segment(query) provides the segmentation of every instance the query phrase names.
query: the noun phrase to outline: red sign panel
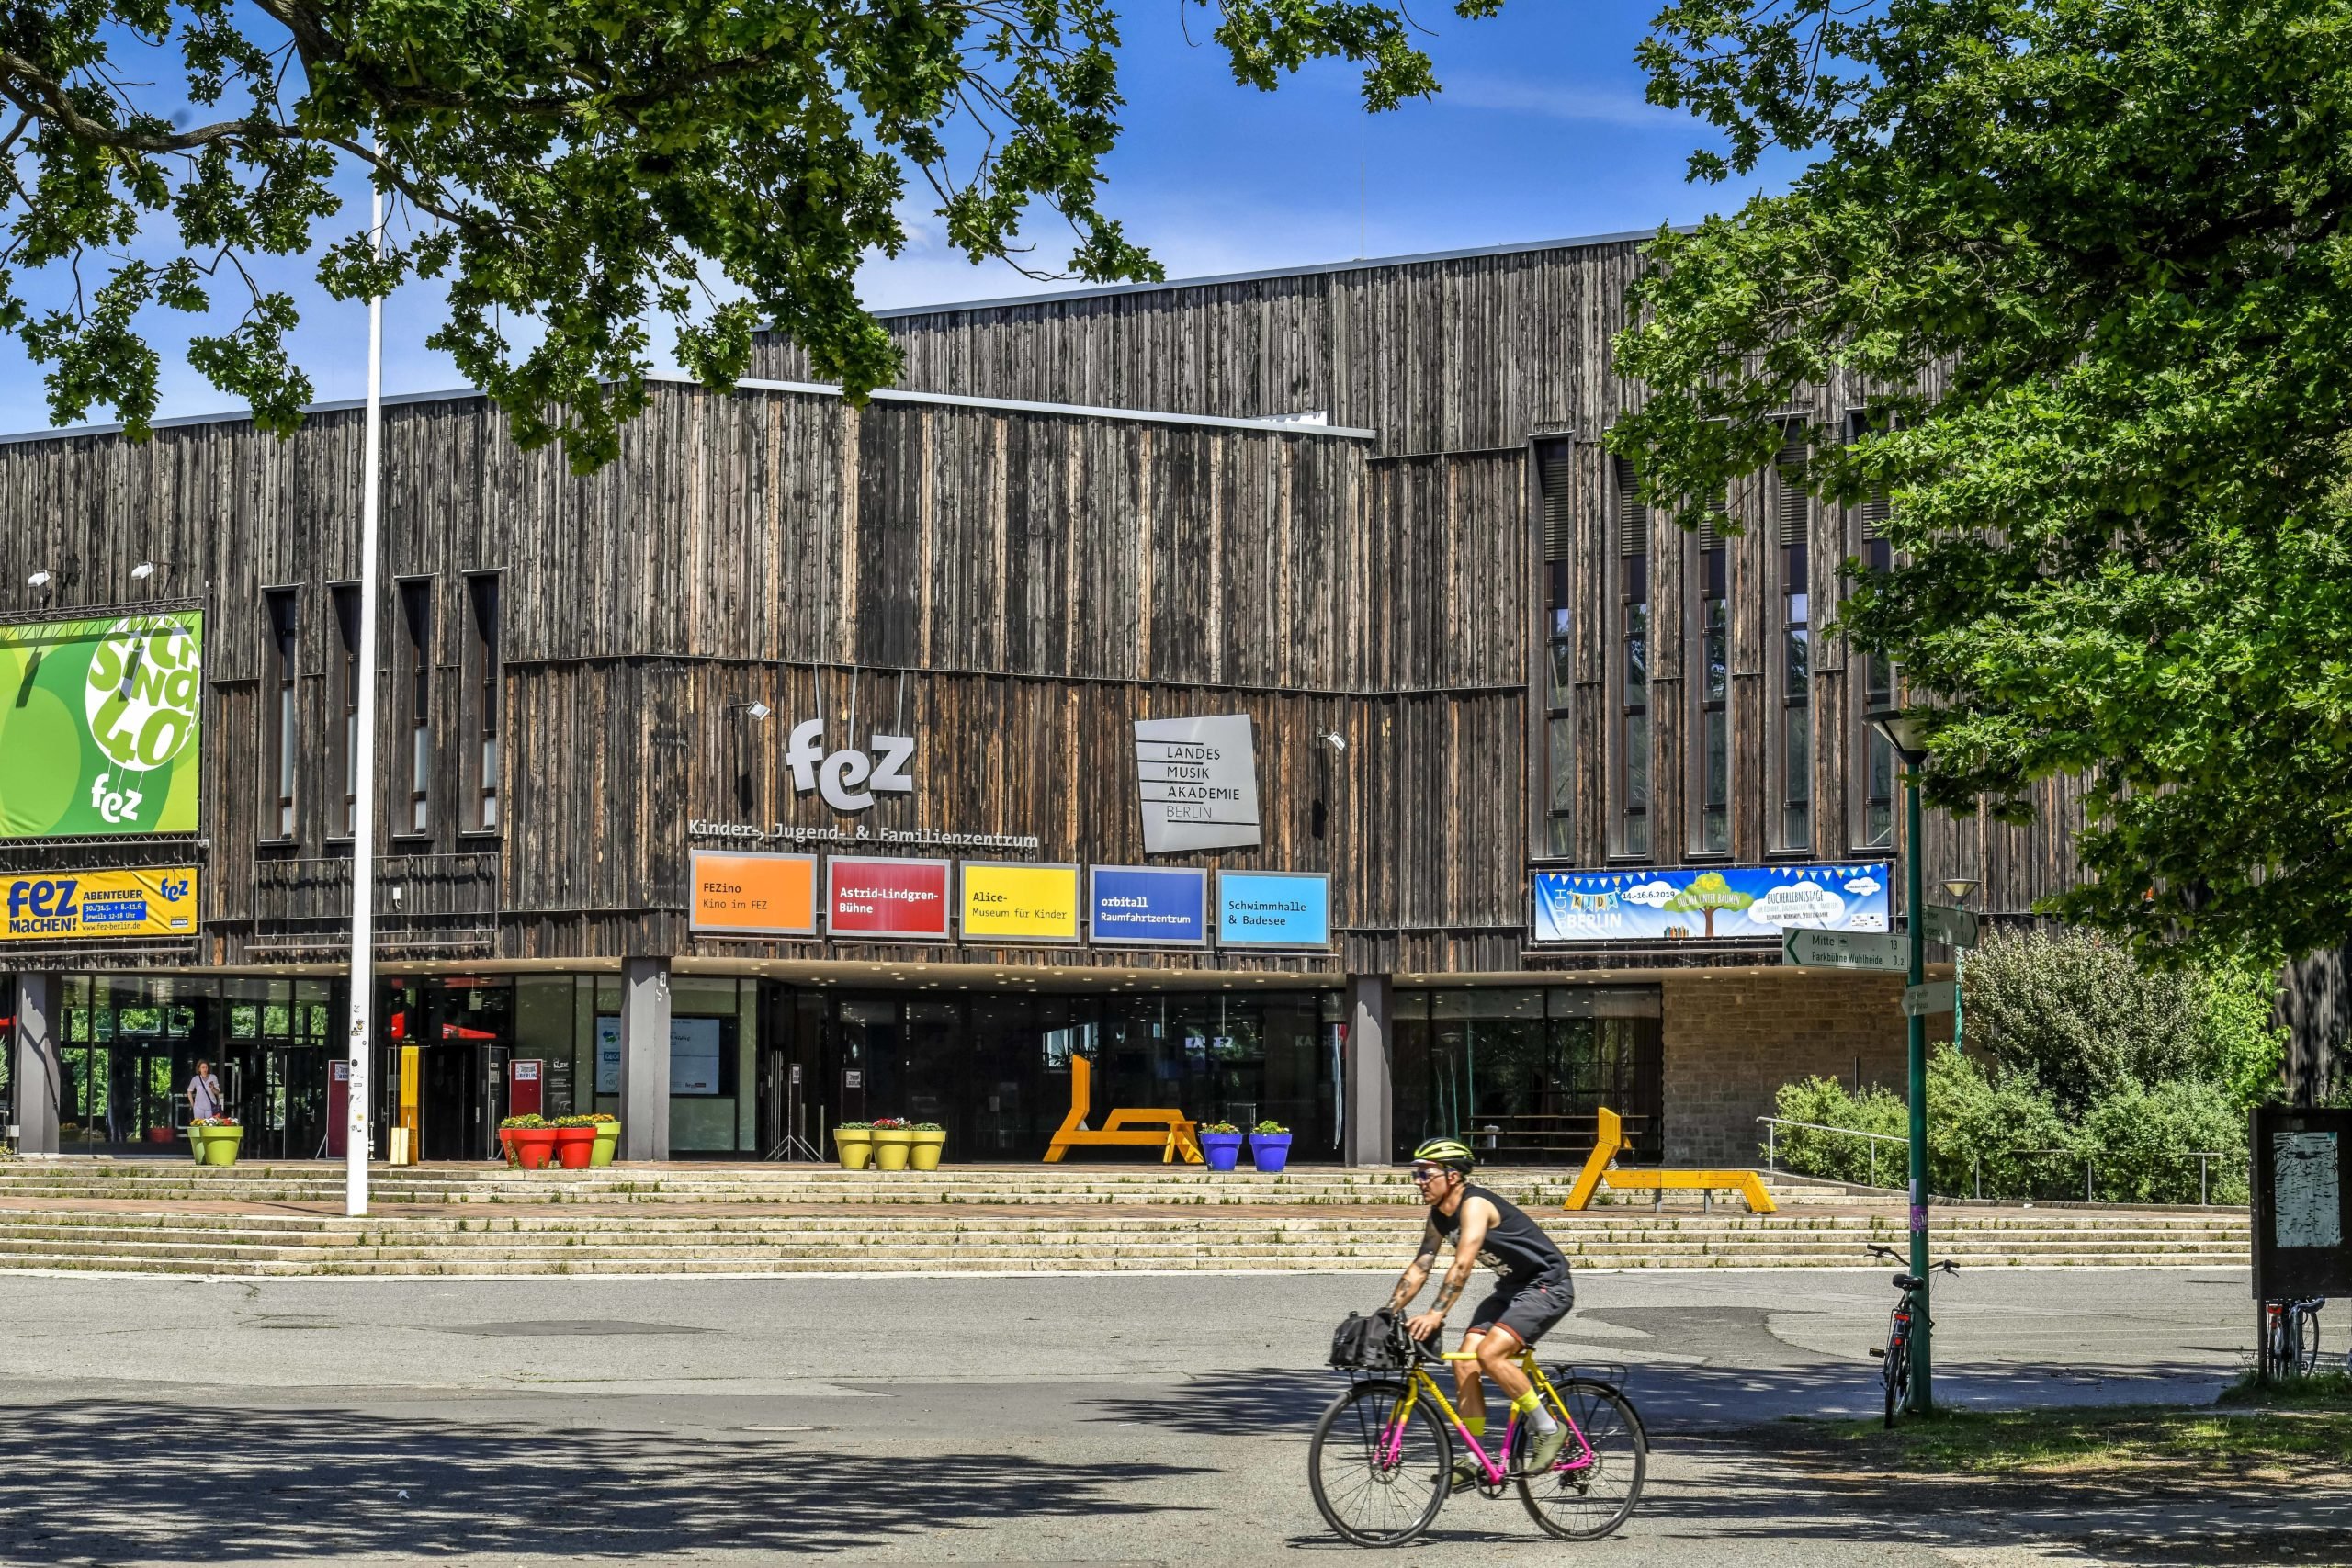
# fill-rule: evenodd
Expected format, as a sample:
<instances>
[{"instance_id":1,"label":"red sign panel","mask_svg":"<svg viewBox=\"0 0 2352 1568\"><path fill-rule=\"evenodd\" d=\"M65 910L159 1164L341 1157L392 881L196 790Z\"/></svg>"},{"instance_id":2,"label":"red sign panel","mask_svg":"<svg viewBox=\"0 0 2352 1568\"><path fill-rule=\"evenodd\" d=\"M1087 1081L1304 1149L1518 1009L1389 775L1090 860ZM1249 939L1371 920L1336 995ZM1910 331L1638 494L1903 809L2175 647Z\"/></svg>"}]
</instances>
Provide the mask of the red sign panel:
<instances>
[{"instance_id":1,"label":"red sign panel","mask_svg":"<svg viewBox=\"0 0 2352 1568\"><path fill-rule=\"evenodd\" d=\"M828 862L828 934L834 937L869 936L899 940L945 941L950 935L950 862L941 859L832 857Z\"/></svg>"}]
</instances>

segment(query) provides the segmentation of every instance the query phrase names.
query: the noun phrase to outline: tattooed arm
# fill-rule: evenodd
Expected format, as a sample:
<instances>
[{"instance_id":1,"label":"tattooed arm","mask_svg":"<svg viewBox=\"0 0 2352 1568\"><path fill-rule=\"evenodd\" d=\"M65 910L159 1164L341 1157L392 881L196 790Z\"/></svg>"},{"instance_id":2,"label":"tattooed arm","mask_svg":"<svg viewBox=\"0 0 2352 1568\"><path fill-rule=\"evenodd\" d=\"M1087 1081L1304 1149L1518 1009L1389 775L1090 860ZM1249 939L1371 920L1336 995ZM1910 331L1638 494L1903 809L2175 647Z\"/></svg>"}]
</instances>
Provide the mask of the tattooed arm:
<instances>
[{"instance_id":1,"label":"tattooed arm","mask_svg":"<svg viewBox=\"0 0 2352 1568\"><path fill-rule=\"evenodd\" d=\"M1387 1305L1391 1312L1401 1312L1419 1293L1426 1280L1442 1244L1440 1233L1433 1222L1427 1225L1418 1253L1401 1276Z\"/></svg>"},{"instance_id":2,"label":"tattooed arm","mask_svg":"<svg viewBox=\"0 0 2352 1568\"><path fill-rule=\"evenodd\" d=\"M1495 1211L1479 1201L1465 1201L1459 1213L1459 1237L1454 1258L1442 1281L1430 1310L1408 1320L1408 1328L1417 1338L1427 1339L1442 1328L1446 1315L1468 1284L1476 1265L1485 1233L1489 1226ZM1438 1239L1432 1225L1430 1242Z\"/></svg>"}]
</instances>

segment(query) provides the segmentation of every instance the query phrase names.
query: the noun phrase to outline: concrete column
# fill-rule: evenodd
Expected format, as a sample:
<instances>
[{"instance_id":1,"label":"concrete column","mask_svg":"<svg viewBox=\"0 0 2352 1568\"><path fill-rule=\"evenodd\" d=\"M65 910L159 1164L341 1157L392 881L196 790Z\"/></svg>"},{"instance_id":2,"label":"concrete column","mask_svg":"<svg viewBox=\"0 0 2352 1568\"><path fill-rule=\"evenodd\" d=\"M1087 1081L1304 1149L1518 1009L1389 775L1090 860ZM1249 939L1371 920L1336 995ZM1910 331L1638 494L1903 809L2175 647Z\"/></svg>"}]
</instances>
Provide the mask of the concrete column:
<instances>
[{"instance_id":1,"label":"concrete column","mask_svg":"<svg viewBox=\"0 0 2352 1568\"><path fill-rule=\"evenodd\" d=\"M1385 1166L1393 1164L1393 1092L1390 1041L1391 982L1386 975L1349 976L1346 993L1349 1023L1344 1068L1346 1107L1343 1159L1350 1166Z\"/></svg>"},{"instance_id":2,"label":"concrete column","mask_svg":"<svg viewBox=\"0 0 2352 1568\"><path fill-rule=\"evenodd\" d=\"M52 1155L60 1152L59 1111L63 1076L60 1044L62 985L56 976L19 974L17 977L14 1087L15 1114L20 1130L18 1147L21 1153Z\"/></svg>"},{"instance_id":3,"label":"concrete column","mask_svg":"<svg viewBox=\"0 0 2352 1568\"><path fill-rule=\"evenodd\" d=\"M667 1160L670 1154L670 1039L672 1006L667 958L628 958L623 962L620 1028L621 1059L620 1093L621 1143L616 1156L625 1160Z\"/></svg>"}]
</instances>

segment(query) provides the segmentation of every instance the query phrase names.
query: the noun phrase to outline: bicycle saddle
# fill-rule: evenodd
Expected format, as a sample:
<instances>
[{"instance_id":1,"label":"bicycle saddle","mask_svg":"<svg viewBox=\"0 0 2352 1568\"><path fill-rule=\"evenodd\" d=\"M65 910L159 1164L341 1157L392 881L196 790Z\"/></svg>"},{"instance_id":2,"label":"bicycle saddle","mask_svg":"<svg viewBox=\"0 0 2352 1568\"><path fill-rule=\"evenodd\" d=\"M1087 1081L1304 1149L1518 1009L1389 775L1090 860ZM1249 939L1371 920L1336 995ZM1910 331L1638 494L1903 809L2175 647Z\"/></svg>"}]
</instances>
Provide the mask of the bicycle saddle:
<instances>
[{"instance_id":1,"label":"bicycle saddle","mask_svg":"<svg viewBox=\"0 0 2352 1568\"><path fill-rule=\"evenodd\" d=\"M1918 1277L1905 1273L1899 1273L1894 1276L1893 1283L1898 1290L1910 1291L1921 1286L1922 1281Z\"/></svg>"}]
</instances>

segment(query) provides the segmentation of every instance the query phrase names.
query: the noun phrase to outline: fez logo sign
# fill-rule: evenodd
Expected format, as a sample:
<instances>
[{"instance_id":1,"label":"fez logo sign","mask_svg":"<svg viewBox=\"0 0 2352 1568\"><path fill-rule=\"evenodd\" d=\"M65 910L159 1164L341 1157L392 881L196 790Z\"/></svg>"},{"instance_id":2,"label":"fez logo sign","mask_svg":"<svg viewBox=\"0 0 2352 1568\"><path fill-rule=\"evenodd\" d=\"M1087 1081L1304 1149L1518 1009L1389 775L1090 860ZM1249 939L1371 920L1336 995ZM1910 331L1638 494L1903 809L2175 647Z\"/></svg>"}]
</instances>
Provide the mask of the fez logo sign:
<instances>
[{"instance_id":1,"label":"fez logo sign","mask_svg":"<svg viewBox=\"0 0 2352 1568\"><path fill-rule=\"evenodd\" d=\"M197 872L192 866L152 869L95 871L14 876L0 882L0 904L5 904L5 923L0 925L0 941L80 940L145 936L193 936L197 930Z\"/></svg>"},{"instance_id":2,"label":"fez logo sign","mask_svg":"<svg viewBox=\"0 0 2352 1568\"><path fill-rule=\"evenodd\" d=\"M202 616L189 612L89 620L54 620L0 626L0 839L195 832L198 824L202 665Z\"/></svg>"},{"instance_id":3,"label":"fez logo sign","mask_svg":"<svg viewBox=\"0 0 2352 1568\"><path fill-rule=\"evenodd\" d=\"M849 749L826 751L823 718L804 720L792 730L785 759L797 795L820 794L828 805L843 813L862 812L875 805L877 794L912 794L915 786L906 769L916 747L911 737L873 734L870 751Z\"/></svg>"}]
</instances>

